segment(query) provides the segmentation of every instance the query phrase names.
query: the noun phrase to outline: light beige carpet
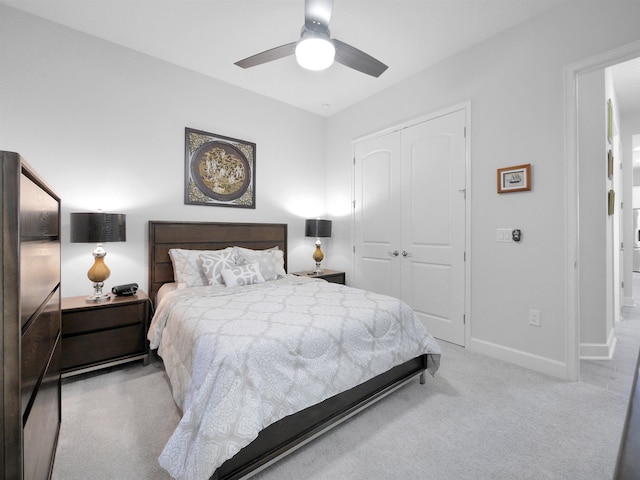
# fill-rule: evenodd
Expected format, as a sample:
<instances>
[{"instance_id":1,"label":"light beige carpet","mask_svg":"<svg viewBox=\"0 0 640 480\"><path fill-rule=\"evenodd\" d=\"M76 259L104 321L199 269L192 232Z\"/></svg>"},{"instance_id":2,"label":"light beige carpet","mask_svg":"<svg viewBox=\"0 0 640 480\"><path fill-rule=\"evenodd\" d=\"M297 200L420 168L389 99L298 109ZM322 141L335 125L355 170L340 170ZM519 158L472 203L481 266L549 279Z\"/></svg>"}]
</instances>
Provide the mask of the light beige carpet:
<instances>
[{"instance_id":1,"label":"light beige carpet","mask_svg":"<svg viewBox=\"0 0 640 480\"><path fill-rule=\"evenodd\" d=\"M399 479L408 480L524 480L528 479L587 480L610 479L613 473L627 404L625 396L587 384L566 382L466 351L461 348L441 342L444 352L440 371L423 385L415 381L254 477L255 480ZM161 480L170 477L157 465L157 458L179 419L161 363L155 362L145 368L138 363L65 381L63 385L63 421L53 476L54 480L114 479Z\"/></svg>"}]
</instances>

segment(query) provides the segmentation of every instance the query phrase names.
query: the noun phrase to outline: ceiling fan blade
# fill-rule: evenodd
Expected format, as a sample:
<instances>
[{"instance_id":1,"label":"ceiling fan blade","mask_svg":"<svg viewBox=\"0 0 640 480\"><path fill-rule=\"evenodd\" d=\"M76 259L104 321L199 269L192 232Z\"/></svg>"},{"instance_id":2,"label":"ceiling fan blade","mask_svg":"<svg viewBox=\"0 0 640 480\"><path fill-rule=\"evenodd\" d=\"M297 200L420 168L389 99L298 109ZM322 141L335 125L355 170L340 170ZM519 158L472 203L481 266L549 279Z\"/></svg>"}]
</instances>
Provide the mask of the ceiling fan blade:
<instances>
[{"instance_id":1,"label":"ceiling fan blade","mask_svg":"<svg viewBox=\"0 0 640 480\"><path fill-rule=\"evenodd\" d=\"M328 28L331 16L333 5L333 0L305 0L305 26L310 29L313 24L317 25L318 24Z\"/></svg>"},{"instance_id":2,"label":"ceiling fan blade","mask_svg":"<svg viewBox=\"0 0 640 480\"><path fill-rule=\"evenodd\" d=\"M253 67L259 65L292 55L295 53L295 49L297 42L293 42L288 44L282 45L262 52L246 58L242 60L235 62L235 65L244 68Z\"/></svg>"},{"instance_id":3,"label":"ceiling fan blade","mask_svg":"<svg viewBox=\"0 0 640 480\"><path fill-rule=\"evenodd\" d=\"M389 67L373 57L358 49L336 39L332 39L333 42L336 49L335 57L335 61L353 69L377 78Z\"/></svg>"}]
</instances>

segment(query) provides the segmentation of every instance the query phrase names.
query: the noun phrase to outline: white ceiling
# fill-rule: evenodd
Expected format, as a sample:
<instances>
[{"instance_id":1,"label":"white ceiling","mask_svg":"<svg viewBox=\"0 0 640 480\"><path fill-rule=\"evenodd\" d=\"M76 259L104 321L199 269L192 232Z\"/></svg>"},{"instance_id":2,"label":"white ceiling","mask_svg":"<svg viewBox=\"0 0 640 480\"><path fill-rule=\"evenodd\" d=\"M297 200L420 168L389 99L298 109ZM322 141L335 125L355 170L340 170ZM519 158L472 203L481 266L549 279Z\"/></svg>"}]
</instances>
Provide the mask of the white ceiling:
<instances>
[{"instance_id":1,"label":"white ceiling","mask_svg":"<svg viewBox=\"0 0 640 480\"><path fill-rule=\"evenodd\" d=\"M297 40L304 21L304 0L0 0L4 4L152 56L324 116L329 116L488 38L549 9L567 0L335 0L330 26L332 36L366 52L387 64L390 68L377 79L337 64L322 72L305 71L290 57L245 70L235 66L234 62L264 50Z\"/></svg>"}]
</instances>

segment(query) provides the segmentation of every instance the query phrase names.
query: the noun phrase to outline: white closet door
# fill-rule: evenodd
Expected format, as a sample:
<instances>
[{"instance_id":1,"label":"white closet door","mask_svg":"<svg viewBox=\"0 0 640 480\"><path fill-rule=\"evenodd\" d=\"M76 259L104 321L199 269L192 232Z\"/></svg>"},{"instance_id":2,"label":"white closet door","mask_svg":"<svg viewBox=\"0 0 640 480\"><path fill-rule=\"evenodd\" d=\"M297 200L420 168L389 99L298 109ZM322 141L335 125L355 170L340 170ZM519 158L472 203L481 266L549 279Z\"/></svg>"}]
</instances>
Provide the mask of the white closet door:
<instances>
[{"instance_id":1,"label":"white closet door","mask_svg":"<svg viewBox=\"0 0 640 480\"><path fill-rule=\"evenodd\" d=\"M465 110L460 110L378 137L355 143L354 188L355 201L354 220L354 276L352 284L357 287L401 298L413 308L433 336L463 346L465 342L464 314L465 310L465 201L466 169Z\"/></svg>"},{"instance_id":2,"label":"white closet door","mask_svg":"<svg viewBox=\"0 0 640 480\"><path fill-rule=\"evenodd\" d=\"M401 205L402 219L401 273L402 299L412 306L431 334L438 338L464 346L465 254L465 111L458 111L413 126L402 131L402 179L401 183L402 197Z\"/></svg>"},{"instance_id":3,"label":"white closet door","mask_svg":"<svg viewBox=\"0 0 640 480\"><path fill-rule=\"evenodd\" d=\"M400 269L399 254L401 229L400 206L400 132L396 132L355 144L355 181L354 190L355 198L354 215L355 261L354 278L352 284L360 288L400 298Z\"/></svg>"}]
</instances>

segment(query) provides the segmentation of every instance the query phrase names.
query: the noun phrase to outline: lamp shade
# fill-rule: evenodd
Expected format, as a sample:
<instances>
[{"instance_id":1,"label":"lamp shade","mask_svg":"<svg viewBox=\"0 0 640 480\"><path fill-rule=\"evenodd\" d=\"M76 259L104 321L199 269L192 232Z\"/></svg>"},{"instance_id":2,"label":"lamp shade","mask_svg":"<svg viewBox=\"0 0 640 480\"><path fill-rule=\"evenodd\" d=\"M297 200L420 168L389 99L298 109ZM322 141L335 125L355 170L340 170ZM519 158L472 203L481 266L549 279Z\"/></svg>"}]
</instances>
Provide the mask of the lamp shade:
<instances>
[{"instance_id":1,"label":"lamp shade","mask_svg":"<svg viewBox=\"0 0 640 480\"><path fill-rule=\"evenodd\" d=\"M71 213L70 240L71 243L91 243L114 242L126 241L126 214L95 212L97 213Z\"/></svg>"},{"instance_id":2,"label":"lamp shade","mask_svg":"<svg viewBox=\"0 0 640 480\"><path fill-rule=\"evenodd\" d=\"M318 238L323 237L331 237L331 231L332 223L330 220L316 219L306 219L305 222L305 236L310 237L314 237Z\"/></svg>"}]
</instances>

